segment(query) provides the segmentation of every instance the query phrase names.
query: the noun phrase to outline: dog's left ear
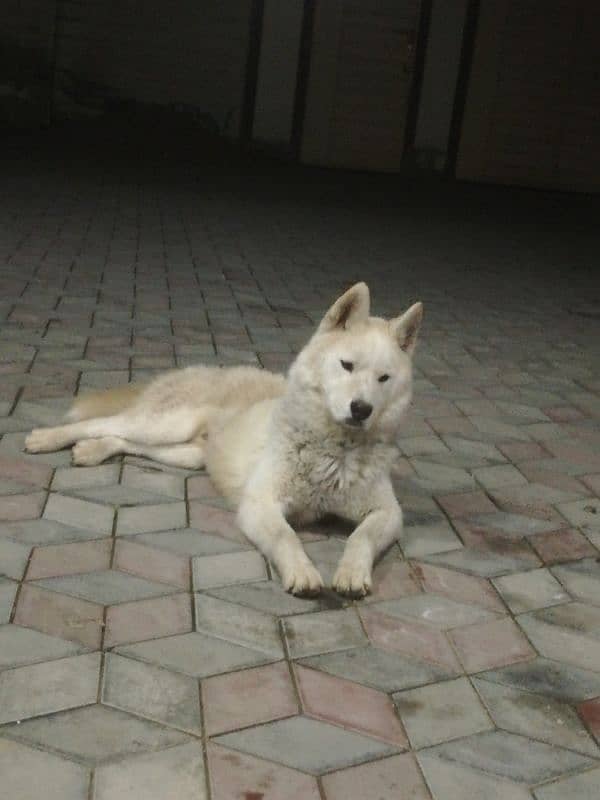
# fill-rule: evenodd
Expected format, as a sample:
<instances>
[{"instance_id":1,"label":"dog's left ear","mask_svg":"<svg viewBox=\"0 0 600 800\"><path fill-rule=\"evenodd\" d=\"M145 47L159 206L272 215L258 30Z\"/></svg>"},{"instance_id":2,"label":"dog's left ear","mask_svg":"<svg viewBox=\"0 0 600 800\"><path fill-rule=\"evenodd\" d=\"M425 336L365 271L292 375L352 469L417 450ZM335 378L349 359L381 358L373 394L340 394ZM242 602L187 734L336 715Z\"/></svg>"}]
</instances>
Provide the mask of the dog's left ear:
<instances>
[{"instance_id":1,"label":"dog's left ear","mask_svg":"<svg viewBox=\"0 0 600 800\"><path fill-rule=\"evenodd\" d=\"M339 298L326 313L318 328L319 333L327 332L337 329L345 329L360 321L364 321L369 317L370 307L370 300L369 289L363 281L354 285Z\"/></svg>"},{"instance_id":2,"label":"dog's left ear","mask_svg":"<svg viewBox=\"0 0 600 800\"><path fill-rule=\"evenodd\" d=\"M420 301L413 305L401 316L390 321L391 331L396 338L401 349L411 356L416 345L418 332L420 327L423 315L423 305Z\"/></svg>"}]
</instances>

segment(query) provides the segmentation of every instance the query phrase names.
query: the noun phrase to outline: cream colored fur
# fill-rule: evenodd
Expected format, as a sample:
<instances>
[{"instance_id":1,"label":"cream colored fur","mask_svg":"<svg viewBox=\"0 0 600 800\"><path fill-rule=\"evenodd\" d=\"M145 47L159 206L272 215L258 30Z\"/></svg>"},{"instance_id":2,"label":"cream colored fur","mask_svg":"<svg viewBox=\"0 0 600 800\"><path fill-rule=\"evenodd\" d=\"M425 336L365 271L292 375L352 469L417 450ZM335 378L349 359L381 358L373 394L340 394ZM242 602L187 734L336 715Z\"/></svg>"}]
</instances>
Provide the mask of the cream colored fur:
<instances>
[{"instance_id":1,"label":"cream colored fur","mask_svg":"<svg viewBox=\"0 0 600 800\"><path fill-rule=\"evenodd\" d=\"M92 465L120 452L143 455L168 464L190 468L206 467L216 487L238 507L238 521L245 534L275 565L287 590L299 595L319 592L323 581L304 550L290 523L307 522L330 512L358 523L350 536L333 581L333 587L342 594L362 596L371 590L373 561L394 541L401 529L402 515L388 476L396 453L395 442L401 420L412 399L412 356L422 315L422 304L415 304L402 316L389 321L369 316L369 292L365 284L357 284L336 301L292 366L287 378L252 367L216 368L199 366L170 372L141 387L126 387L77 399L67 418L70 423L54 428L34 430L25 441L29 452L44 452L72 445L74 463Z\"/></svg>"}]
</instances>

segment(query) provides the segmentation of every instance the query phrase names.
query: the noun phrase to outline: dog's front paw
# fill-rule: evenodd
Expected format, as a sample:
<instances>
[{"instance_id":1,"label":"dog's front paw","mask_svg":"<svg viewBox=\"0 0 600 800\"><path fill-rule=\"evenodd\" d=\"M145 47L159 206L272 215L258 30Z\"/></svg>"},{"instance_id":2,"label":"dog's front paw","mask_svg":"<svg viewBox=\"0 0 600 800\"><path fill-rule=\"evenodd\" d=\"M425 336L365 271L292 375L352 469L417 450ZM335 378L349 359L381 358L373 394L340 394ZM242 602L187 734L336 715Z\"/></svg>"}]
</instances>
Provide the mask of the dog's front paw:
<instances>
[{"instance_id":1,"label":"dog's front paw","mask_svg":"<svg viewBox=\"0 0 600 800\"><path fill-rule=\"evenodd\" d=\"M305 560L294 564L282 572L282 582L286 591L292 594L297 595L313 596L318 594L323 587L323 581L319 572L309 560Z\"/></svg>"},{"instance_id":2,"label":"dog's front paw","mask_svg":"<svg viewBox=\"0 0 600 800\"><path fill-rule=\"evenodd\" d=\"M350 597L361 598L370 593L372 588L372 580L370 567L364 563L348 561L340 563L333 578L333 589L340 594Z\"/></svg>"},{"instance_id":3,"label":"dog's front paw","mask_svg":"<svg viewBox=\"0 0 600 800\"><path fill-rule=\"evenodd\" d=\"M94 466L99 464L112 455L118 450L118 439L111 437L106 437L102 439L96 439L82 440L75 444L72 450L72 460L74 464L81 466Z\"/></svg>"},{"instance_id":4,"label":"dog's front paw","mask_svg":"<svg viewBox=\"0 0 600 800\"><path fill-rule=\"evenodd\" d=\"M37 453L50 452L60 448L60 441L54 434L53 430L49 428L40 428L32 430L25 440L25 449L31 453Z\"/></svg>"}]
</instances>

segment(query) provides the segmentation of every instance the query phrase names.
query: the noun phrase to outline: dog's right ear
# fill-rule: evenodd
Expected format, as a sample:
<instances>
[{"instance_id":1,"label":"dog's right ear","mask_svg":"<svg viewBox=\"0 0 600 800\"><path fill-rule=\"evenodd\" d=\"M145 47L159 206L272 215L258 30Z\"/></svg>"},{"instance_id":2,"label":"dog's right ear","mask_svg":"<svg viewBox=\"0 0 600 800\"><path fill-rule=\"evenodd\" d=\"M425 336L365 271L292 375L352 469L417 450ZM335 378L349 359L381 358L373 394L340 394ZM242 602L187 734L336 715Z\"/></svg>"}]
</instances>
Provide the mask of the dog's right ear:
<instances>
[{"instance_id":1,"label":"dog's right ear","mask_svg":"<svg viewBox=\"0 0 600 800\"><path fill-rule=\"evenodd\" d=\"M365 321L369 317L370 307L370 300L369 289L363 281L354 285L339 298L326 313L318 328L319 333L329 332L338 329L346 329L359 322Z\"/></svg>"}]
</instances>

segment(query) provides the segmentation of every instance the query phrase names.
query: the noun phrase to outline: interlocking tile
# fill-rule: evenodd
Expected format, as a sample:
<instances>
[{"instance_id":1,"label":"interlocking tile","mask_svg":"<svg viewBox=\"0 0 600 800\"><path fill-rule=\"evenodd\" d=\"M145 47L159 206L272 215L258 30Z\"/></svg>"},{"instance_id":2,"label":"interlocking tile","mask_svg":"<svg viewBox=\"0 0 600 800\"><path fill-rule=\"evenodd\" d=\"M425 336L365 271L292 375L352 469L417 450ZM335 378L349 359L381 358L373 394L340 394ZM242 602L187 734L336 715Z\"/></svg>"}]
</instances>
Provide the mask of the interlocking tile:
<instances>
[{"instance_id":1,"label":"interlocking tile","mask_svg":"<svg viewBox=\"0 0 600 800\"><path fill-rule=\"evenodd\" d=\"M193 741L188 743L177 745L161 752L154 752L130 757L113 764L103 764L95 770L94 795L95 800L114 800L122 797L133 800L207 800L202 749L199 742Z\"/></svg>"},{"instance_id":2,"label":"interlocking tile","mask_svg":"<svg viewBox=\"0 0 600 800\"><path fill-rule=\"evenodd\" d=\"M573 525L580 528L586 533L596 533L600 532L600 500L596 498L587 498L589 499L560 503L557 507L563 516Z\"/></svg>"},{"instance_id":3,"label":"interlocking tile","mask_svg":"<svg viewBox=\"0 0 600 800\"><path fill-rule=\"evenodd\" d=\"M576 702L600 696L600 673L580 668L544 658L537 658L531 661L512 665L502 669L482 673L479 677L486 680L534 693L545 695L568 702Z\"/></svg>"},{"instance_id":4,"label":"interlocking tile","mask_svg":"<svg viewBox=\"0 0 600 800\"><path fill-rule=\"evenodd\" d=\"M24 627L13 624L0 625L0 669L53 660L80 653L85 649L80 645Z\"/></svg>"},{"instance_id":5,"label":"interlocking tile","mask_svg":"<svg viewBox=\"0 0 600 800\"><path fill-rule=\"evenodd\" d=\"M561 520L548 520L522 514L497 511L496 513L480 514L474 514L462 521L463 525L474 532L482 532L498 534L509 539L516 539L526 536L556 530L564 526Z\"/></svg>"},{"instance_id":6,"label":"interlocking tile","mask_svg":"<svg viewBox=\"0 0 600 800\"><path fill-rule=\"evenodd\" d=\"M371 607L363 607L359 611L364 627L371 642L377 647L413 658L439 665L450 671L463 672L444 632L436 629L428 624L400 618L381 613L378 605Z\"/></svg>"},{"instance_id":7,"label":"interlocking tile","mask_svg":"<svg viewBox=\"0 0 600 800\"><path fill-rule=\"evenodd\" d=\"M210 590L209 595L238 604L247 606L266 613L281 616L313 612L325 606L322 598L299 598L286 592L278 580L270 580L229 586Z\"/></svg>"},{"instance_id":8,"label":"interlocking tile","mask_svg":"<svg viewBox=\"0 0 600 800\"><path fill-rule=\"evenodd\" d=\"M375 798L383 800L409 800L429 800L430 795L413 756L409 754L402 754L381 759L374 762L352 767L325 775L321 778L327 800L364 800L364 798Z\"/></svg>"},{"instance_id":9,"label":"interlocking tile","mask_svg":"<svg viewBox=\"0 0 600 800\"><path fill-rule=\"evenodd\" d=\"M484 608L493 611L505 612L505 608L497 593L489 581L483 578L464 574L443 567L422 563L412 565L412 573L421 582L424 589L428 592L450 598L459 602Z\"/></svg>"},{"instance_id":10,"label":"interlocking tile","mask_svg":"<svg viewBox=\"0 0 600 800\"><path fill-rule=\"evenodd\" d=\"M52 475L52 468L46 465L29 459L11 458L0 457L0 477L4 479L10 479L36 487L45 488L49 485Z\"/></svg>"},{"instance_id":11,"label":"interlocking tile","mask_svg":"<svg viewBox=\"0 0 600 800\"><path fill-rule=\"evenodd\" d=\"M552 572L561 582L573 596L594 604L600 604L600 563L597 559L593 558L553 567Z\"/></svg>"},{"instance_id":12,"label":"interlocking tile","mask_svg":"<svg viewBox=\"0 0 600 800\"><path fill-rule=\"evenodd\" d=\"M219 744L316 775L320 774L395 752L396 748L390 745L351 731L313 719L297 716L237 732L225 734L214 739Z\"/></svg>"},{"instance_id":13,"label":"interlocking tile","mask_svg":"<svg viewBox=\"0 0 600 800\"><path fill-rule=\"evenodd\" d=\"M479 621L496 618L497 614L486 609L472 605L468 605L440 595L426 593L398 600L385 601L376 605L376 609L383 613L395 617L412 617L435 626L443 630L464 626Z\"/></svg>"},{"instance_id":14,"label":"interlocking tile","mask_svg":"<svg viewBox=\"0 0 600 800\"><path fill-rule=\"evenodd\" d=\"M469 768L457 763L444 761L424 751L417 756L420 765L435 800L463 800L470 797L485 799L489 798L495 800L531 800L531 794L527 789L514 782L503 779Z\"/></svg>"},{"instance_id":15,"label":"interlocking tile","mask_svg":"<svg viewBox=\"0 0 600 800\"><path fill-rule=\"evenodd\" d=\"M227 539L245 544L247 544L247 540L236 525L234 512L216 507L196 501L191 501L189 504L189 524L193 527L203 532L219 535Z\"/></svg>"},{"instance_id":16,"label":"interlocking tile","mask_svg":"<svg viewBox=\"0 0 600 800\"><path fill-rule=\"evenodd\" d=\"M192 528L182 528L169 531L139 534L131 537L131 541L184 556L196 556L213 555L252 549L252 545L248 542L244 545L216 535L201 532Z\"/></svg>"},{"instance_id":17,"label":"interlocking tile","mask_svg":"<svg viewBox=\"0 0 600 800\"><path fill-rule=\"evenodd\" d=\"M45 800L87 800L89 793L90 775L88 769L79 764L7 739L0 739L0 774L2 778L2 791L7 798L19 798L19 800L39 800L41 790Z\"/></svg>"},{"instance_id":18,"label":"interlocking tile","mask_svg":"<svg viewBox=\"0 0 600 800\"><path fill-rule=\"evenodd\" d=\"M53 491L65 491L76 490L88 487L96 487L113 485L118 483L120 467L119 464L104 464L102 465L83 469L80 467L64 467L56 470L52 482L52 487Z\"/></svg>"},{"instance_id":19,"label":"interlocking tile","mask_svg":"<svg viewBox=\"0 0 600 800\"><path fill-rule=\"evenodd\" d=\"M564 800L564 798L570 798L570 800L596 800L600 783L600 767L586 772L580 775L572 776L546 786L540 787L534 790L534 795L537 800Z\"/></svg>"},{"instance_id":20,"label":"interlocking tile","mask_svg":"<svg viewBox=\"0 0 600 800\"><path fill-rule=\"evenodd\" d=\"M70 542L97 539L100 535L94 531L63 524L54 520L42 519L36 519L27 521L9 523L0 527L0 537L6 536L22 544L37 545L42 546Z\"/></svg>"},{"instance_id":21,"label":"interlocking tile","mask_svg":"<svg viewBox=\"0 0 600 800\"><path fill-rule=\"evenodd\" d=\"M376 647L368 646L316 656L302 660L306 665L349 680L389 692L422 685L449 677L455 671L427 662L405 657Z\"/></svg>"},{"instance_id":22,"label":"interlocking tile","mask_svg":"<svg viewBox=\"0 0 600 800\"><path fill-rule=\"evenodd\" d=\"M283 623L286 638L291 656L295 658L357 647L367 642L358 617L353 609L324 611L311 614L286 617Z\"/></svg>"},{"instance_id":23,"label":"interlocking tile","mask_svg":"<svg viewBox=\"0 0 600 800\"><path fill-rule=\"evenodd\" d=\"M231 671L245 667L255 666L274 660L263 652L247 647L237 645L225 640L195 632L165 637L116 648L119 653L199 678Z\"/></svg>"},{"instance_id":24,"label":"interlocking tile","mask_svg":"<svg viewBox=\"0 0 600 800\"><path fill-rule=\"evenodd\" d=\"M201 729L199 687L197 681L190 677L149 664L123 657L115 653L110 653L106 655L101 700L104 704L145 717L162 724L198 734Z\"/></svg>"},{"instance_id":25,"label":"interlocking tile","mask_svg":"<svg viewBox=\"0 0 600 800\"><path fill-rule=\"evenodd\" d=\"M35 585L105 605L164 595L176 591L175 587L150 581L133 576L117 570L107 569L67 576L43 579L35 582Z\"/></svg>"},{"instance_id":26,"label":"interlocking tile","mask_svg":"<svg viewBox=\"0 0 600 800\"><path fill-rule=\"evenodd\" d=\"M114 485L82 488L68 490L69 494L79 498L110 506L119 507L154 505L173 502L177 499L166 495L162 495L134 486L119 485Z\"/></svg>"},{"instance_id":27,"label":"interlocking tile","mask_svg":"<svg viewBox=\"0 0 600 800\"><path fill-rule=\"evenodd\" d=\"M368 603L376 603L382 600L394 599L419 593L420 589L418 579L411 563L392 559L384 559L377 565L376 572L377 577L371 593L363 600L363 604Z\"/></svg>"},{"instance_id":28,"label":"interlocking tile","mask_svg":"<svg viewBox=\"0 0 600 800\"><path fill-rule=\"evenodd\" d=\"M438 497L438 501L446 513L451 517L463 517L474 514L481 514L494 513L498 510L483 491L474 491L472 492L448 495Z\"/></svg>"},{"instance_id":29,"label":"interlocking tile","mask_svg":"<svg viewBox=\"0 0 600 800\"><path fill-rule=\"evenodd\" d=\"M456 629L450 632L449 636L454 645L460 659L468 673L478 672L487 669L495 668L534 657L535 652L516 624L511 620L506 618L497 620L483 622Z\"/></svg>"},{"instance_id":30,"label":"interlocking tile","mask_svg":"<svg viewBox=\"0 0 600 800\"><path fill-rule=\"evenodd\" d=\"M419 749L462 736L488 730L493 726L474 689L465 677L453 680L422 687L394 694L394 700L405 728L408 734L412 747Z\"/></svg>"},{"instance_id":31,"label":"interlocking tile","mask_svg":"<svg viewBox=\"0 0 600 800\"><path fill-rule=\"evenodd\" d=\"M74 641L91 648L98 648L101 644L103 625L103 607L97 604L44 589L33 584L24 584L21 589L14 618L14 622L64 639Z\"/></svg>"},{"instance_id":32,"label":"interlocking tile","mask_svg":"<svg viewBox=\"0 0 600 800\"><path fill-rule=\"evenodd\" d=\"M102 705L88 705L37 719L27 720L6 729L8 734L22 741L53 749L92 764L129 754L163 749L186 741L189 737L181 732Z\"/></svg>"},{"instance_id":33,"label":"interlocking tile","mask_svg":"<svg viewBox=\"0 0 600 800\"><path fill-rule=\"evenodd\" d=\"M533 784L548 781L571 772L591 767L595 763L592 759L565 749L559 748L518 735L501 731L488 731L465 739L444 743L427 752L442 759L461 763L469 767L508 778L519 783Z\"/></svg>"},{"instance_id":34,"label":"interlocking tile","mask_svg":"<svg viewBox=\"0 0 600 800\"><path fill-rule=\"evenodd\" d=\"M139 489L166 497L170 497L181 500L185 498L185 480L183 476L160 471L153 467L149 466L145 468L128 464L123 467L122 482L122 486Z\"/></svg>"},{"instance_id":35,"label":"interlocking tile","mask_svg":"<svg viewBox=\"0 0 600 800\"><path fill-rule=\"evenodd\" d=\"M187 523L186 507L184 502L170 502L157 505L151 505L127 507L123 507L118 510L116 532L118 536L167 530L186 527Z\"/></svg>"},{"instance_id":36,"label":"interlocking tile","mask_svg":"<svg viewBox=\"0 0 600 800\"><path fill-rule=\"evenodd\" d=\"M573 529L563 529L558 531L533 536L529 539L530 543L545 564L554 564L589 557L598 557L598 551L582 533Z\"/></svg>"},{"instance_id":37,"label":"interlocking tile","mask_svg":"<svg viewBox=\"0 0 600 800\"><path fill-rule=\"evenodd\" d=\"M185 633L192 630L192 618L190 596L186 593L179 593L120 604L107 608L104 647L113 647L118 644L131 643L167 635Z\"/></svg>"},{"instance_id":38,"label":"interlocking tile","mask_svg":"<svg viewBox=\"0 0 600 800\"><path fill-rule=\"evenodd\" d=\"M209 736L294 715L299 710L288 666L284 661L272 664L207 678L202 681L202 693L205 724Z\"/></svg>"},{"instance_id":39,"label":"interlocking tile","mask_svg":"<svg viewBox=\"0 0 600 800\"><path fill-rule=\"evenodd\" d=\"M209 556L193 557L192 562L192 568L194 591L235 584L266 580L268 576L264 559L258 551L250 550Z\"/></svg>"},{"instance_id":40,"label":"interlocking tile","mask_svg":"<svg viewBox=\"0 0 600 800\"><path fill-rule=\"evenodd\" d=\"M485 549L481 547L466 547L453 552L429 556L424 559L428 562L464 571L482 577L493 577L538 566L540 561L533 553L524 548L506 548L507 552L501 552L499 547Z\"/></svg>"},{"instance_id":41,"label":"interlocking tile","mask_svg":"<svg viewBox=\"0 0 600 800\"><path fill-rule=\"evenodd\" d=\"M579 494L549 487L542 484L529 483L524 486L513 486L492 490L490 494L497 506L503 510L540 517L544 519L552 519L556 513L551 506L562 504L561 508L569 501L579 499Z\"/></svg>"},{"instance_id":42,"label":"interlocking tile","mask_svg":"<svg viewBox=\"0 0 600 800\"><path fill-rule=\"evenodd\" d=\"M495 723L499 728L582 753L594 757L600 756L600 752L571 706L546 695L535 694L477 678L473 678L473 683Z\"/></svg>"},{"instance_id":43,"label":"interlocking tile","mask_svg":"<svg viewBox=\"0 0 600 800\"><path fill-rule=\"evenodd\" d=\"M231 800L237 798L248 800L278 800L283 797L287 800L320 800L321 796L315 778L307 774L210 743L207 747L212 800Z\"/></svg>"},{"instance_id":44,"label":"interlocking tile","mask_svg":"<svg viewBox=\"0 0 600 800\"><path fill-rule=\"evenodd\" d=\"M515 466L502 464L493 466L479 468L474 470L473 474L476 479L484 488L489 490L512 485L522 485L527 483L527 479Z\"/></svg>"},{"instance_id":45,"label":"interlocking tile","mask_svg":"<svg viewBox=\"0 0 600 800\"><path fill-rule=\"evenodd\" d=\"M18 583L9 579L0 577L0 625L9 622L12 610L18 587Z\"/></svg>"},{"instance_id":46,"label":"interlocking tile","mask_svg":"<svg viewBox=\"0 0 600 800\"><path fill-rule=\"evenodd\" d=\"M399 543L406 558L419 558L423 556L438 553L443 553L462 548L462 543L448 522L443 518L434 517L434 521L418 524L406 524L400 534Z\"/></svg>"},{"instance_id":47,"label":"interlocking tile","mask_svg":"<svg viewBox=\"0 0 600 800\"><path fill-rule=\"evenodd\" d=\"M46 504L43 515L45 519L57 521L63 524L93 532L100 535L109 536L112 530L113 520L113 509L102 505L66 495L51 493Z\"/></svg>"},{"instance_id":48,"label":"interlocking tile","mask_svg":"<svg viewBox=\"0 0 600 800\"><path fill-rule=\"evenodd\" d=\"M32 548L18 542L14 542L10 539L0 539L0 563L2 571L0 574L2 578L12 578L17 581L21 580L27 568L27 563Z\"/></svg>"},{"instance_id":49,"label":"interlocking tile","mask_svg":"<svg viewBox=\"0 0 600 800\"><path fill-rule=\"evenodd\" d=\"M188 558L168 551L146 546L142 543L138 543L137 539L117 539L114 552L114 568L145 578L186 589L190 587L190 570Z\"/></svg>"},{"instance_id":50,"label":"interlocking tile","mask_svg":"<svg viewBox=\"0 0 600 800\"><path fill-rule=\"evenodd\" d=\"M395 713L393 703L387 694L325 673L321 671L296 665L295 672L303 712L307 715L380 740L400 748L407 747L407 738Z\"/></svg>"},{"instance_id":51,"label":"interlocking tile","mask_svg":"<svg viewBox=\"0 0 600 800\"><path fill-rule=\"evenodd\" d=\"M597 627L590 630L586 621L582 623L581 604L572 603L564 607L568 610L566 614L557 615L554 610L563 608L562 606L521 615L518 619L519 624L538 651L540 655L570 664L585 669L597 670L600 662L600 637ZM579 608L571 614L573 605ZM600 610L595 608L596 616Z\"/></svg>"},{"instance_id":52,"label":"interlocking tile","mask_svg":"<svg viewBox=\"0 0 600 800\"><path fill-rule=\"evenodd\" d=\"M283 648L276 620L272 615L206 595L195 594L195 614L196 630L212 636L218 637L239 645L252 648L277 657L283 657Z\"/></svg>"},{"instance_id":53,"label":"interlocking tile","mask_svg":"<svg viewBox=\"0 0 600 800\"><path fill-rule=\"evenodd\" d=\"M40 579L48 577L55 577L105 569L109 569L112 546L112 538L108 538L72 543L61 545L54 545L34 548L27 572L27 580Z\"/></svg>"},{"instance_id":54,"label":"interlocking tile","mask_svg":"<svg viewBox=\"0 0 600 800\"><path fill-rule=\"evenodd\" d=\"M493 582L509 608L516 615L521 613L567 602L571 599L560 584L547 569L539 569L521 573L516 573L495 579Z\"/></svg>"},{"instance_id":55,"label":"interlocking tile","mask_svg":"<svg viewBox=\"0 0 600 800\"><path fill-rule=\"evenodd\" d=\"M34 519L39 517L46 501L46 491L21 494L15 494L0 496L0 522L5 521L13 521Z\"/></svg>"},{"instance_id":56,"label":"interlocking tile","mask_svg":"<svg viewBox=\"0 0 600 800\"><path fill-rule=\"evenodd\" d=\"M0 723L15 721L76 707L96 702L100 669L100 653L90 653L6 670L0 673Z\"/></svg>"},{"instance_id":57,"label":"interlocking tile","mask_svg":"<svg viewBox=\"0 0 600 800\"><path fill-rule=\"evenodd\" d=\"M578 709L580 715L589 729L595 737L597 741L600 741L600 696L598 698L579 704Z\"/></svg>"}]
</instances>

